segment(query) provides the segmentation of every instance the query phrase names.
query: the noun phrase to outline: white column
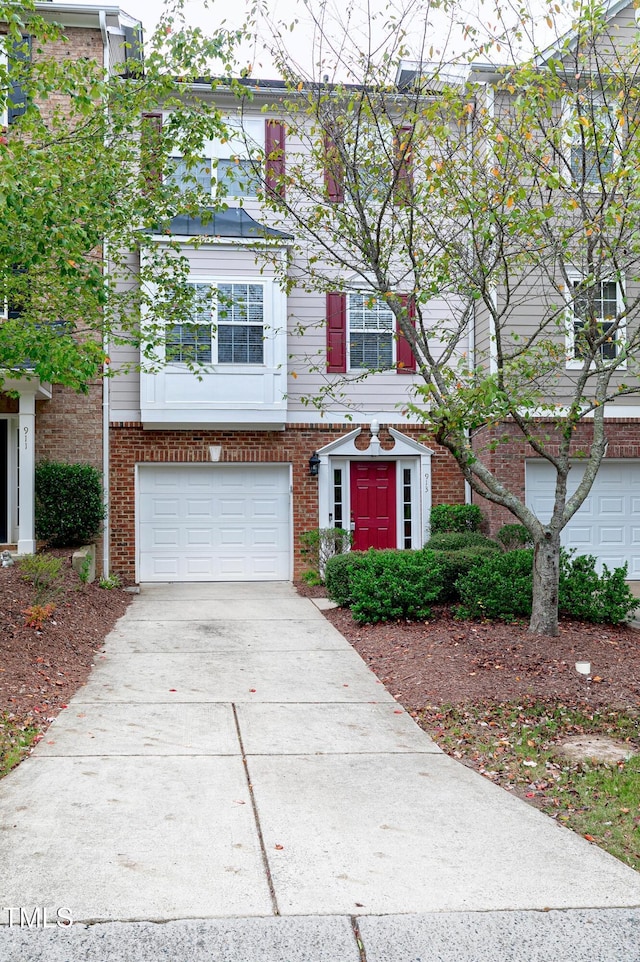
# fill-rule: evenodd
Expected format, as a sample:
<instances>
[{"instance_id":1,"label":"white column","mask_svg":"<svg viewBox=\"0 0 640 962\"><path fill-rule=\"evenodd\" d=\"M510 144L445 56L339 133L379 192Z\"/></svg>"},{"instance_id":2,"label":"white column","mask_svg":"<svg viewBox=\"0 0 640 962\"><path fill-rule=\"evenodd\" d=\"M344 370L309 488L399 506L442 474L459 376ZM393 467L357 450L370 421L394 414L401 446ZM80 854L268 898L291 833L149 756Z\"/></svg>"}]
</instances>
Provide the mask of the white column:
<instances>
[{"instance_id":1,"label":"white column","mask_svg":"<svg viewBox=\"0 0 640 962\"><path fill-rule=\"evenodd\" d=\"M35 393L20 394L19 405L19 472L18 476L19 494L18 554L28 554L36 552L34 505L35 491Z\"/></svg>"}]
</instances>

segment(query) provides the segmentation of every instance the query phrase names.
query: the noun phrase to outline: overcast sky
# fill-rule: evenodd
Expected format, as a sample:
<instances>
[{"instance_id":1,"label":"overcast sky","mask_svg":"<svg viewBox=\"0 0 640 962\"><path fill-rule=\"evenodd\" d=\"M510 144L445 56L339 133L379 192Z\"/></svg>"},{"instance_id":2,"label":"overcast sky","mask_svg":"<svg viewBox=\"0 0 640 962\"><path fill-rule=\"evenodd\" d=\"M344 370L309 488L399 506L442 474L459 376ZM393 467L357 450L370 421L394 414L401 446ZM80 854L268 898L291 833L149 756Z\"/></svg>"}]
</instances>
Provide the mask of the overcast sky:
<instances>
[{"instance_id":1,"label":"overcast sky","mask_svg":"<svg viewBox=\"0 0 640 962\"><path fill-rule=\"evenodd\" d=\"M273 24L291 24L295 19L299 22L292 32L286 31L286 46L295 60L310 71L312 66L313 35L312 18L303 0L267 0L269 18ZM246 18L252 0L184 0L184 13L189 23L211 33L221 25L230 28L239 27ZM450 31L450 18L438 9L428 14L430 41L434 43L432 59L438 60L444 49L448 58L467 49L467 41L463 41L460 30ZM349 24L348 31L352 39L364 39L373 18L374 24L373 31L379 40L387 16L381 12L388 8L389 0L354 0L357 10ZM274 77L277 73L266 51L268 45L267 28L262 36L256 36L256 43L244 45L241 52L239 67L252 63L253 76L265 78ZM142 21L147 38L153 31L164 7L163 0L120 0L123 10ZM493 13L495 0L461 0L467 21L481 27L495 20ZM423 33L424 14L412 18L410 31L416 44ZM348 0L328 0L338 21L344 20ZM530 0L534 10L540 10L545 0ZM537 36L537 42L544 45L552 38L547 30L547 37ZM416 0L390 0L401 6ZM337 40L340 28L336 26L330 40ZM307 0L314 10L318 10L318 0ZM428 0L418 0L424 10ZM510 4L511 0L503 0L503 6ZM566 20L561 26L566 30Z\"/></svg>"}]
</instances>

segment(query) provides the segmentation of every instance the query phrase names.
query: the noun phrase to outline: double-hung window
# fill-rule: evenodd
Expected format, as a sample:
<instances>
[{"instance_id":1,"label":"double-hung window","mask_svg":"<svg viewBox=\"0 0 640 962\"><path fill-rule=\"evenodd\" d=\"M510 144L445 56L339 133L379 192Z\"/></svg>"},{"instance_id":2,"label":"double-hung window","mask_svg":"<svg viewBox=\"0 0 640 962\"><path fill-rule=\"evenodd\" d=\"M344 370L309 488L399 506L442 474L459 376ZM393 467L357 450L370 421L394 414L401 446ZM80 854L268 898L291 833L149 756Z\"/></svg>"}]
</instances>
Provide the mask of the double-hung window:
<instances>
[{"instance_id":1,"label":"double-hung window","mask_svg":"<svg viewBox=\"0 0 640 962\"><path fill-rule=\"evenodd\" d=\"M241 283L220 283L215 285L207 284L193 284L193 299L190 319L186 322L168 325L165 338L165 361L170 364L262 365L264 361L265 291L263 284Z\"/></svg>"},{"instance_id":2,"label":"double-hung window","mask_svg":"<svg viewBox=\"0 0 640 962\"><path fill-rule=\"evenodd\" d=\"M620 345L624 335L624 329L618 321L624 309L621 282L614 280L601 280L587 287L583 280L574 278L571 282L569 312L567 328L569 367L581 367L585 359L593 356L597 352L603 360L615 360L619 353Z\"/></svg>"},{"instance_id":3,"label":"double-hung window","mask_svg":"<svg viewBox=\"0 0 640 962\"><path fill-rule=\"evenodd\" d=\"M218 349L218 363L237 364L262 364L264 359L264 287L260 284L246 284L230 283L218 285L218 327L217 331Z\"/></svg>"},{"instance_id":4,"label":"double-hung window","mask_svg":"<svg viewBox=\"0 0 640 962\"><path fill-rule=\"evenodd\" d=\"M186 323L174 324L167 327L165 339L165 358L168 363L183 363L197 365L212 363L212 333L213 329L212 306L212 287L206 284L189 285L193 290L193 300L190 320Z\"/></svg>"},{"instance_id":5,"label":"double-hung window","mask_svg":"<svg viewBox=\"0 0 640 962\"><path fill-rule=\"evenodd\" d=\"M614 159L615 126L610 112L602 100L592 95L582 103L572 109L572 128L570 148L571 179L577 186L594 187L600 184L602 178L612 171Z\"/></svg>"},{"instance_id":6,"label":"double-hung window","mask_svg":"<svg viewBox=\"0 0 640 962\"><path fill-rule=\"evenodd\" d=\"M349 293L347 300L347 314L349 349L349 365L351 369L360 369L383 370L393 367L394 361L394 315L392 310L382 301L364 293Z\"/></svg>"}]
</instances>

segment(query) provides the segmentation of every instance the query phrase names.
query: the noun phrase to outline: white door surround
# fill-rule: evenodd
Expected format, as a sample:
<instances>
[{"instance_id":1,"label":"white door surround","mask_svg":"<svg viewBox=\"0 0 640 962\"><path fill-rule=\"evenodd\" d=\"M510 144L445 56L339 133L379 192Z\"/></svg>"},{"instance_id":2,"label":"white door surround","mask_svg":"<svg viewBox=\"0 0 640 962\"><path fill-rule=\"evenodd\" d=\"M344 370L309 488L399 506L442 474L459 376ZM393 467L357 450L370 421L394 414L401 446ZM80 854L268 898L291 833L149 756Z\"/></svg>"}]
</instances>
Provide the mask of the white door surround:
<instances>
[{"instance_id":1,"label":"white door surround","mask_svg":"<svg viewBox=\"0 0 640 962\"><path fill-rule=\"evenodd\" d=\"M391 450L382 450L378 436L379 426L377 421L372 421L370 448L363 450L357 448L355 442L363 430L359 427L318 450L320 461L318 473L319 513L319 528L339 526L350 528L351 511L349 485L349 464L354 461L384 460L396 462L397 532L397 547L419 548L429 539L431 502L431 459L433 452L427 447L388 425L387 430L395 442ZM338 514L336 500L339 495L342 499ZM341 487L338 495L338 481Z\"/></svg>"},{"instance_id":2,"label":"white door surround","mask_svg":"<svg viewBox=\"0 0 640 962\"><path fill-rule=\"evenodd\" d=\"M223 463L141 463L136 466L136 579L141 582L289 580L292 574L291 469L289 464Z\"/></svg>"}]
</instances>

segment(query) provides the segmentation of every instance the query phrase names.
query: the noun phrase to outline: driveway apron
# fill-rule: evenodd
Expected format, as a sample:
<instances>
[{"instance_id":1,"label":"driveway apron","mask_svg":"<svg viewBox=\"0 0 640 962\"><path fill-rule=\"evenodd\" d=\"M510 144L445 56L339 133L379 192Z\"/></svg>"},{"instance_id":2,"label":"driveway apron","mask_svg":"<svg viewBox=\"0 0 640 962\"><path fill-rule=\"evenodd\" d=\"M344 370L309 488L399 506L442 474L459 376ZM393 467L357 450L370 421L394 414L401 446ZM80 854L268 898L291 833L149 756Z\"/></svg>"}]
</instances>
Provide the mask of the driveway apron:
<instances>
[{"instance_id":1,"label":"driveway apron","mask_svg":"<svg viewBox=\"0 0 640 962\"><path fill-rule=\"evenodd\" d=\"M442 753L392 698L351 647L308 599L299 598L289 583L146 585L108 638L88 682L54 722L32 756L0 783L0 907L42 907L53 918L64 907L75 921L214 919L283 916L389 916L410 913L446 913L640 906L640 875Z\"/></svg>"}]
</instances>

